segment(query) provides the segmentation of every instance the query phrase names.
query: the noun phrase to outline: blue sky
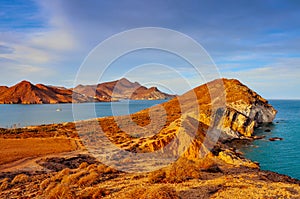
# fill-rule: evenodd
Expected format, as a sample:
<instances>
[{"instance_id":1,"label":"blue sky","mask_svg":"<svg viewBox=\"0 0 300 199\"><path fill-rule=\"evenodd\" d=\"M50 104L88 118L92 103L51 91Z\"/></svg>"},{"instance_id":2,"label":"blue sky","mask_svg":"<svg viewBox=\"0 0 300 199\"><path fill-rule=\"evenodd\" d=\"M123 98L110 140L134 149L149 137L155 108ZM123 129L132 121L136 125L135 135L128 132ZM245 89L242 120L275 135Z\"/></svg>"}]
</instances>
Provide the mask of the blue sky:
<instances>
[{"instance_id":1,"label":"blue sky","mask_svg":"<svg viewBox=\"0 0 300 199\"><path fill-rule=\"evenodd\" d=\"M154 0L150 1L129 0L125 1L61 0L43 1L23 0L0 0L0 85L12 85L24 79L37 83L41 83L71 87L81 64L90 51L101 42L115 34L132 28L151 27L159 27L171 29L184 33L195 40L205 48L215 62L222 77L237 78L266 98L300 99L300 2L296 0L259 0L249 1L245 0L237 1L229 0L219 1L215 0L199 1ZM186 78L190 78L193 86L202 84L204 79L195 79L188 64L174 56L166 53L151 50L141 52L119 59L112 65L104 76L103 81L109 81L124 76L125 72L141 64L147 64L137 72L127 74L130 80L137 81L151 85L148 78L152 78L152 84L160 86L164 90L171 90L180 94L189 88L176 81L176 77L162 66L167 65L181 72ZM85 84L95 83L87 78ZM158 63L154 66L146 65L153 62Z\"/></svg>"}]
</instances>

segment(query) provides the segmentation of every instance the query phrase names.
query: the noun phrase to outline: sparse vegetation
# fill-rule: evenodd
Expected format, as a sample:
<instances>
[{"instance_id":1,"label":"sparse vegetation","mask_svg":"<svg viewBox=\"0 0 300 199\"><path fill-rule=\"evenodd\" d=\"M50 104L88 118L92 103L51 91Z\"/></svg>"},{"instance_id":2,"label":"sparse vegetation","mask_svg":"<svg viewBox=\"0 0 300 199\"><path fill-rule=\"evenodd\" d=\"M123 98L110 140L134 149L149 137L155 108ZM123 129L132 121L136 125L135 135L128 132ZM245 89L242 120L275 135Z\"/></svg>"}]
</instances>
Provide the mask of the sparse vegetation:
<instances>
[{"instance_id":1,"label":"sparse vegetation","mask_svg":"<svg viewBox=\"0 0 300 199\"><path fill-rule=\"evenodd\" d=\"M9 179L7 178L5 178L1 180L0 183L0 191L2 191L6 190L9 186Z\"/></svg>"},{"instance_id":2,"label":"sparse vegetation","mask_svg":"<svg viewBox=\"0 0 300 199\"><path fill-rule=\"evenodd\" d=\"M24 183L28 182L29 178L28 175L24 174L20 174L16 176L15 176L11 183L13 184Z\"/></svg>"},{"instance_id":3,"label":"sparse vegetation","mask_svg":"<svg viewBox=\"0 0 300 199\"><path fill-rule=\"evenodd\" d=\"M109 195L110 191L104 188L98 187L89 187L79 192L78 197L80 199L96 199L104 197L104 196Z\"/></svg>"},{"instance_id":4,"label":"sparse vegetation","mask_svg":"<svg viewBox=\"0 0 300 199\"><path fill-rule=\"evenodd\" d=\"M216 166L214 162L211 159L207 158L195 161L186 159L187 158L180 158L178 161L167 167L153 172L149 174L148 178L150 183L159 183L163 182L174 183L178 183L183 182L190 179L197 179L201 178L201 170L206 170L212 167Z\"/></svg>"},{"instance_id":5,"label":"sparse vegetation","mask_svg":"<svg viewBox=\"0 0 300 199\"><path fill-rule=\"evenodd\" d=\"M178 199L180 198L178 194L174 188L165 185L163 186L156 186L148 188L142 187L132 188L134 189L130 190L119 197L119 198L134 199L138 198L141 199Z\"/></svg>"},{"instance_id":6,"label":"sparse vegetation","mask_svg":"<svg viewBox=\"0 0 300 199\"><path fill-rule=\"evenodd\" d=\"M48 193L50 194L47 194L46 198L49 199L74 199L76 195L75 194L73 190L71 189L69 185L63 184L58 184Z\"/></svg>"}]
</instances>

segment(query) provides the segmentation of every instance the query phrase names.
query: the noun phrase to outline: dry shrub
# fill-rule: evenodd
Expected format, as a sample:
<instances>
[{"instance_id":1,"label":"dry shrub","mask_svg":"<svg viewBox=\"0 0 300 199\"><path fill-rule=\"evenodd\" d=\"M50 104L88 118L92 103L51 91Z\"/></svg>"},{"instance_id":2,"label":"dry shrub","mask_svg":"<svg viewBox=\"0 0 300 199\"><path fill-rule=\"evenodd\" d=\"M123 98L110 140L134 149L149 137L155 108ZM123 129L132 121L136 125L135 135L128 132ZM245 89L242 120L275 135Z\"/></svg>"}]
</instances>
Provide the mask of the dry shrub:
<instances>
[{"instance_id":1,"label":"dry shrub","mask_svg":"<svg viewBox=\"0 0 300 199\"><path fill-rule=\"evenodd\" d=\"M47 199L75 199L76 197L74 191L67 185L63 184L59 184L53 188L46 196Z\"/></svg>"},{"instance_id":2,"label":"dry shrub","mask_svg":"<svg viewBox=\"0 0 300 199\"><path fill-rule=\"evenodd\" d=\"M80 169L84 169L88 167L89 166L87 162L84 162L80 164L78 168Z\"/></svg>"},{"instance_id":3,"label":"dry shrub","mask_svg":"<svg viewBox=\"0 0 300 199\"><path fill-rule=\"evenodd\" d=\"M40 185L40 189L43 190L47 188L51 181L51 179L50 178L46 178L46 179L42 181Z\"/></svg>"},{"instance_id":4,"label":"dry shrub","mask_svg":"<svg viewBox=\"0 0 300 199\"><path fill-rule=\"evenodd\" d=\"M117 170L108 166L104 165L105 164L101 164L97 166L97 169L98 173L102 173L109 174L117 172Z\"/></svg>"},{"instance_id":5,"label":"dry shrub","mask_svg":"<svg viewBox=\"0 0 300 199\"><path fill-rule=\"evenodd\" d=\"M111 193L110 192L110 191L104 188L96 187L89 187L81 191L78 195L78 199L96 199L101 198Z\"/></svg>"},{"instance_id":6,"label":"dry shrub","mask_svg":"<svg viewBox=\"0 0 300 199\"><path fill-rule=\"evenodd\" d=\"M177 161L171 165L167 167L153 172L149 174L148 178L149 182L154 183L166 182L171 183L178 183L183 182L190 179L199 179L201 176L201 170L207 170L215 166L215 164L212 159L207 158L193 161L194 160L189 160L185 158L182 158Z\"/></svg>"},{"instance_id":7,"label":"dry shrub","mask_svg":"<svg viewBox=\"0 0 300 199\"><path fill-rule=\"evenodd\" d=\"M87 169L87 170L91 172L93 170L97 169L97 165L96 164L92 164L88 166Z\"/></svg>"},{"instance_id":8,"label":"dry shrub","mask_svg":"<svg viewBox=\"0 0 300 199\"><path fill-rule=\"evenodd\" d=\"M146 188L142 187L136 187L126 192L118 197L116 198L124 199L122 198L131 199L135 199L137 198L142 199L143 195L146 191Z\"/></svg>"},{"instance_id":9,"label":"dry shrub","mask_svg":"<svg viewBox=\"0 0 300 199\"><path fill-rule=\"evenodd\" d=\"M68 176L70 174L71 170L68 168L66 168L64 169L55 175L55 180L59 180L60 181L64 176Z\"/></svg>"},{"instance_id":10,"label":"dry shrub","mask_svg":"<svg viewBox=\"0 0 300 199\"><path fill-rule=\"evenodd\" d=\"M159 170L152 172L149 174L148 179L150 183L156 183L163 182L166 178L166 171L163 169L159 169Z\"/></svg>"},{"instance_id":11,"label":"dry shrub","mask_svg":"<svg viewBox=\"0 0 300 199\"><path fill-rule=\"evenodd\" d=\"M202 159L196 160L195 162L198 167L202 170L207 170L217 166L215 162L210 158L204 158Z\"/></svg>"},{"instance_id":12,"label":"dry shrub","mask_svg":"<svg viewBox=\"0 0 300 199\"><path fill-rule=\"evenodd\" d=\"M195 164L195 162L190 160L184 159L180 159L169 167L166 172L166 178L167 182L174 183L178 183L183 182L190 179L196 178L200 178L200 171L199 167Z\"/></svg>"},{"instance_id":13,"label":"dry shrub","mask_svg":"<svg viewBox=\"0 0 300 199\"><path fill-rule=\"evenodd\" d=\"M7 178L5 178L1 180L0 183L0 191L2 191L6 190L9 186L9 179Z\"/></svg>"},{"instance_id":14,"label":"dry shrub","mask_svg":"<svg viewBox=\"0 0 300 199\"><path fill-rule=\"evenodd\" d=\"M106 167L106 169L104 171L105 174L109 174L117 172L117 170L113 168L109 167Z\"/></svg>"},{"instance_id":15,"label":"dry shrub","mask_svg":"<svg viewBox=\"0 0 300 199\"><path fill-rule=\"evenodd\" d=\"M142 198L145 199L179 199L179 197L175 189L171 187L165 186L161 186L159 187L155 187L147 190L144 194Z\"/></svg>"},{"instance_id":16,"label":"dry shrub","mask_svg":"<svg viewBox=\"0 0 300 199\"><path fill-rule=\"evenodd\" d=\"M49 195L49 194L57 185L57 183L55 182L50 182L47 187L48 188L44 189L41 190L45 192L44 193L45 195Z\"/></svg>"},{"instance_id":17,"label":"dry shrub","mask_svg":"<svg viewBox=\"0 0 300 199\"><path fill-rule=\"evenodd\" d=\"M80 179L77 184L82 187L83 186L89 186L95 183L99 178L99 177L98 173L94 172L89 173L88 175L84 176L81 178Z\"/></svg>"},{"instance_id":18,"label":"dry shrub","mask_svg":"<svg viewBox=\"0 0 300 199\"><path fill-rule=\"evenodd\" d=\"M72 174L68 176L64 176L61 182L65 184L70 184L68 185L76 184L76 183L80 177L86 175L87 171L83 170L81 171L80 171L76 173Z\"/></svg>"},{"instance_id":19,"label":"dry shrub","mask_svg":"<svg viewBox=\"0 0 300 199\"><path fill-rule=\"evenodd\" d=\"M12 184L24 183L29 181L29 177L25 174L20 174L16 176L15 176L13 180L12 179Z\"/></svg>"},{"instance_id":20,"label":"dry shrub","mask_svg":"<svg viewBox=\"0 0 300 199\"><path fill-rule=\"evenodd\" d=\"M97 166L97 169L98 173L105 173L105 171L107 167L106 165L102 164L101 164Z\"/></svg>"},{"instance_id":21,"label":"dry shrub","mask_svg":"<svg viewBox=\"0 0 300 199\"><path fill-rule=\"evenodd\" d=\"M143 187L134 188L120 197L120 198L133 199L139 198L140 199L179 199L179 197L175 189L171 187L167 186L160 186L158 187L152 187L147 189Z\"/></svg>"}]
</instances>

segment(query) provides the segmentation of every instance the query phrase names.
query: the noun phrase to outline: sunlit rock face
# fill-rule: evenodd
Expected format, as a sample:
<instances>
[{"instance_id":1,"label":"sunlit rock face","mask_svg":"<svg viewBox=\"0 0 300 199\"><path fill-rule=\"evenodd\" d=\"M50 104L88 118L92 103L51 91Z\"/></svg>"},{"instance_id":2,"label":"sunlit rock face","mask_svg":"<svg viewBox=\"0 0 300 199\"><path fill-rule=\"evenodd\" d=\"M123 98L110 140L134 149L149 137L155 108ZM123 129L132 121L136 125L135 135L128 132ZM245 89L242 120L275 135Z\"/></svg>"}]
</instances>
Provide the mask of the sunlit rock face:
<instances>
[{"instance_id":1,"label":"sunlit rock face","mask_svg":"<svg viewBox=\"0 0 300 199\"><path fill-rule=\"evenodd\" d=\"M237 80L225 79L218 79L193 89L184 94L164 103L127 116L123 116L104 118L99 120L102 129L111 142L118 146L120 149L137 153L150 153L160 151L164 158L173 157L178 158L183 156L190 159L202 158L209 153L214 146L221 142L235 138L243 138L252 136L256 126L264 122L272 122L276 114L276 110L264 99L246 86L242 84ZM104 145L101 143L90 143L91 146L99 146ZM226 159L223 153L223 159ZM90 124L87 129L91 128Z\"/></svg>"}]
</instances>

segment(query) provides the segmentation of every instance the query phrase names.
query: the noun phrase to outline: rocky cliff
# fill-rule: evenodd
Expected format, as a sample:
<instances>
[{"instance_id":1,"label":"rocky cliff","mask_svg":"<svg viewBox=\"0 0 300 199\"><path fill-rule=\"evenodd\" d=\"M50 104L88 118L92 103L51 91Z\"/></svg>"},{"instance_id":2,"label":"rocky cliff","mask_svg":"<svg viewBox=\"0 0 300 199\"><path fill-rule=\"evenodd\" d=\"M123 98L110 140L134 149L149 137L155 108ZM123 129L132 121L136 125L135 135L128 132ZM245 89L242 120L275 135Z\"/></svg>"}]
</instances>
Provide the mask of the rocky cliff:
<instances>
[{"instance_id":1,"label":"rocky cliff","mask_svg":"<svg viewBox=\"0 0 300 199\"><path fill-rule=\"evenodd\" d=\"M160 105L155 106L128 116L111 117L98 120L102 129L112 142L124 150L140 153L147 153L161 150L163 153L178 158L183 156L189 159L200 159L205 157L216 146L225 150L218 150L215 156L225 161L226 160L231 163L235 161L248 166L256 167L258 166L240 158L235 153L230 154L229 151L225 151L226 147L221 144L224 142L236 138L240 139L253 137L254 128L261 123L272 122L276 114L276 110L264 99L256 93L238 81L233 79L219 79L200 86L186 93ZM93 134L88 134L87 146L98 146L103 144L97 143L97 133ZM113 159L118 160L119 153L109 155ZM85 127L82 125L78 130ZM88 124L89 128L93 124ZM85 128L81 131L85 133ZM95 135L95 139L90 138ZM87 135L82 134L83 138Z\"/></svg>"},{"instance_id":2,"label":"rocky cliff","mask_svg":"<svg viewBox=\"0 0 300 199\"><path fill-rule=\"evenodd\" d=\"M262 123L272 121L276 114L274 108L263 98L238 81L229 79L220 79L208 83L192 90L167 102L127 116L109 117L71 123L45 125L18 129L0 129L0 141L5 144L0 155L1 161L19 158L21 160L0 166L0 198L7 198L112 198L133 198L166 199L193 198L300 198L300 181L289 177L272 172L260 170L258 164L244 158L231 144L231 139L243 141L253 138L253 129ZM15 145L13 150L8 143L23 140L34 145ZM150 172L140 173L120 172L115 168L133 172L136 167L141 172L150 168ZM136 154L150 154L148 159L135 159ZM49 149L55 149L64 153L49 154ZM150 156L158 151L159 157ZM105 148L112 149L110 153L106 153ZM57 143L60 139L64 140L62 145ZM170 157L175 157L170 163ZM126 156L127 151L131 156ZM159 163L164 163L163 168Z\"/></svg>"}]
</instances>

